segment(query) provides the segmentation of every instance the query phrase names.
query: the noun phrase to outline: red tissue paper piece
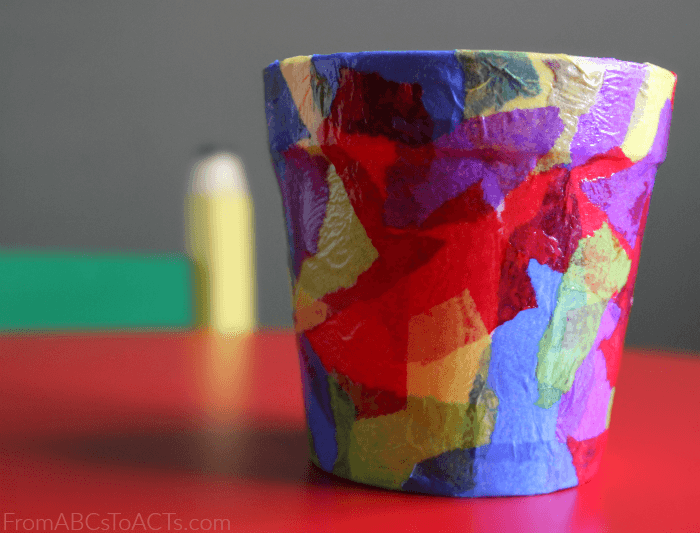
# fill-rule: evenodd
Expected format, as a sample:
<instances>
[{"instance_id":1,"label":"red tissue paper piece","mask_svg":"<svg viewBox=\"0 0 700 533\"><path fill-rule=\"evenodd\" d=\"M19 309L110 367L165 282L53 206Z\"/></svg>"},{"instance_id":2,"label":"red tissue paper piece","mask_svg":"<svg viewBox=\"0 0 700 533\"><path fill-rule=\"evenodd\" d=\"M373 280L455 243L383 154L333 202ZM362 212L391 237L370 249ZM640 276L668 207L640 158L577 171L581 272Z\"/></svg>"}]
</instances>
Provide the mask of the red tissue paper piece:
<instances>
[{"instance_id":1,"label":"red tissue paper piece","mask_svg":"<svg viewBox=\"0 0 700 533\"><path fill-rule=\"evenodd\" d=\"M370 302L358 301L331 316L324 323L304 332L327 372L336 371L356 383L360 383L368 389L383 389L401 398L405 398L407 394L407 330L408 317L403 315L401 306L391 302L386 294L379 300ZM406 328L397 327L396 321L406 322ZM406 331L403 336L396 335L396 331Z\"/></svg>"},{"instance_id":2,"label":"red tissue paper piece","mask_svg":"<svg viewBox=\"0 0 700 533\"><path fill-rule=\"evenodd\" d=\"M590 480L598 470L607 441L608 434L608 430L604 430L606 431L595 437L581 441L578 441L569 435L567 438L567 445L573 457L573 463L576 470L578 480L581 484Z\"/></svg>"}]
</instances>

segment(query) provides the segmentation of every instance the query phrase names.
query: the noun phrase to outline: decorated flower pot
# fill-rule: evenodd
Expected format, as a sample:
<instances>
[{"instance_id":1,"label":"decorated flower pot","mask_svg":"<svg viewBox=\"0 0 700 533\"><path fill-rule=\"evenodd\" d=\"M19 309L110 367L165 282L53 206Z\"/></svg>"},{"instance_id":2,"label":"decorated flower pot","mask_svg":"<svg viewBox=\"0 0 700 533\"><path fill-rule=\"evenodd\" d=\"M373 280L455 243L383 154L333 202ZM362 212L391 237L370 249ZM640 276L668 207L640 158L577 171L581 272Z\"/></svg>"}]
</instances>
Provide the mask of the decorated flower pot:
<instances>
[{"instance_id":1,"label":"decorated flower pot","mask_svg":"<svg viewBox=\"0 0 700 533\"><path fill-rule=\"evenodd\" d=\"M294 306L312 461L320 468L349 480L399 490L458 496L526 495L551 492L584 483L596 472L605 444L647 212L657 167L665 158L676 78L673 73L649 64L551 54L459 50L440 52L381 52L304 56L273 63L264 70L267 121L272 159L281 190L288 235Z\"/></svg>"}]
</instances>

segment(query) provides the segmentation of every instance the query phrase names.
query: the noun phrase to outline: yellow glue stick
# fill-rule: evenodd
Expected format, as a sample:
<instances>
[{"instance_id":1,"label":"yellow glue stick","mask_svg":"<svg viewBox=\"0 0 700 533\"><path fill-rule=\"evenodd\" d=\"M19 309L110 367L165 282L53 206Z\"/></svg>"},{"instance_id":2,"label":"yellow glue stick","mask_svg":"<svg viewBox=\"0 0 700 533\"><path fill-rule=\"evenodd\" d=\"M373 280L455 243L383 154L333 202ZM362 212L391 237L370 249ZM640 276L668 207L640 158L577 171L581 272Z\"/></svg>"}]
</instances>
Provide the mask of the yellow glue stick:
<instances>
[{"instance_id":1,"label":"yellow glue stick","mask_svg":"<svg viewBox=\"0 0 700 533\"><path fill-rule=\"evenodd\" d=\"M256 296L254 244L254 217L253 204L246 180L243 165L238 157L228 152L221 151L212 153L201 159L193 166L186 200L186 240L187 250L194 264L195 274L195 326L210 328L218 332L238 334L252 330L256 322Z\"/></svg>"}]
</instances>

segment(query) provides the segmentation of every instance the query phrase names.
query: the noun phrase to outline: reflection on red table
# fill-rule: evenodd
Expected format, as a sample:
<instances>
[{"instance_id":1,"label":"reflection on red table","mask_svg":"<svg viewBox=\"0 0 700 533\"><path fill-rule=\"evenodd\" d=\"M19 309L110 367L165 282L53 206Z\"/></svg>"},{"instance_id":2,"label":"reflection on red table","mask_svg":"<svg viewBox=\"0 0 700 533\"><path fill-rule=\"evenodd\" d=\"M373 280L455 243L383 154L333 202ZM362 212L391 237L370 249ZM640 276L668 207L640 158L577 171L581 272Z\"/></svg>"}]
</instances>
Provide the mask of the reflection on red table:
<instances>
[{"instance_id":1,"label":"reflection on red table","mask_svg":"<svg viewBox=\"0 0 700 533\"><path fill-rule=\"evenodd\" d=\"M700 477L700 396L695 392L700 379L700 358L657 351L625 352L617 388L607 449L598 475L587 485L543 496L473 499L457 499L398 493L353 484L322 472L309 464L295 338L287 332L264 332L242 342L198 334L0 336L0 510L3 530L108 531L492 531L504 532L575 531L700 531L700 515L695 511Z\"/></svg>"}]
</instances>

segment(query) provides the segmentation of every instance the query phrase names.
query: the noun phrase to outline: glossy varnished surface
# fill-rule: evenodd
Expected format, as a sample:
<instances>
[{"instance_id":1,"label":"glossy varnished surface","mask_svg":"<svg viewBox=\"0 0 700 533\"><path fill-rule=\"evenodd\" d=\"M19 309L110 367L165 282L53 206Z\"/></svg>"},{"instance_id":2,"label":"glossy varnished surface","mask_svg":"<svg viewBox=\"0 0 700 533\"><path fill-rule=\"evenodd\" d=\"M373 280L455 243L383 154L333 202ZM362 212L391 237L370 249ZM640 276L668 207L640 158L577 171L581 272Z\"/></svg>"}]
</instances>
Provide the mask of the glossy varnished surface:
<instances>
[{"instance_id":1,"label":"glossy varnished surface","mask_svg":"<svg viewBox=\"0 0 700 533\"><path fill-rule=\"evenodd\" d=\"M0 336L0 500L4 520L70 517L72 512L89 519L88 526L103 528L101 520L151 518L151 526L165 532L168 516L172 531L207 527L207 520L228 519L231 531L411 531L679 531L700 528L695 504L699 495L700 396L695 392L700 379L700 360L687 355L626 351L616 391L608 444L599 473L585 486L541 496L474 499L457 499L397 493L353 484L323 473L309 464L295 338L284 331L259 334L247 344L195 334ZM18 522L4 522L4 531L22 530Z\"/></svg>"}]
</instances>

